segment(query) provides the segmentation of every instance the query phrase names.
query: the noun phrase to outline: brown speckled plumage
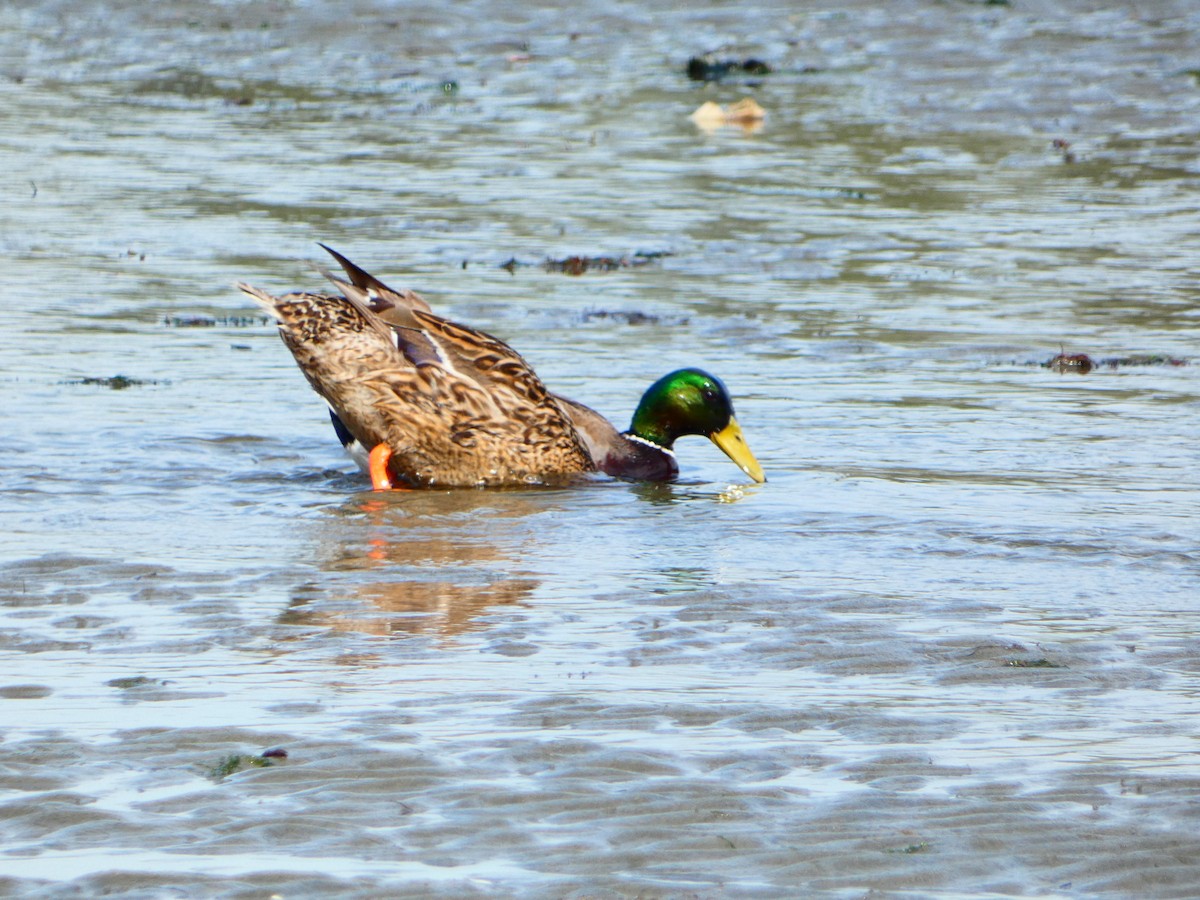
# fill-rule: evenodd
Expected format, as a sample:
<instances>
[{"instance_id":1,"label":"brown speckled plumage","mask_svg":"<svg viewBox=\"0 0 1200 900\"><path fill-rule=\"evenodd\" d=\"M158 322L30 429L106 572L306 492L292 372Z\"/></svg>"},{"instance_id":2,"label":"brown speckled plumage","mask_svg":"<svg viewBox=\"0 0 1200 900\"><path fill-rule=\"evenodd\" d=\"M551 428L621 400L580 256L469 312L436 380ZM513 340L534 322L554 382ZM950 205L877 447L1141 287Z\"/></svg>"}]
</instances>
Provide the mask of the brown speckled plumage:
<instances>
[{"instance_id":1,"label":"brown speckled plumage","mask_svg":"<svg viewBox=\"0 0 1200 900\"><path fill-rule=\"evenodd\" d=\"M353 285L334 279L345 294L290 293L277 298L247 285L238 285L278 320L281 335L313 389L323 396L348 430L366 448L385 443L392 448L391 470L397 478L414 486L498 486L556 481L596 468L570 420L525 361L503 342L415 307L388 318L407 320L395 328L370 308L371 296Z\"/></svg>"}]
</instances>

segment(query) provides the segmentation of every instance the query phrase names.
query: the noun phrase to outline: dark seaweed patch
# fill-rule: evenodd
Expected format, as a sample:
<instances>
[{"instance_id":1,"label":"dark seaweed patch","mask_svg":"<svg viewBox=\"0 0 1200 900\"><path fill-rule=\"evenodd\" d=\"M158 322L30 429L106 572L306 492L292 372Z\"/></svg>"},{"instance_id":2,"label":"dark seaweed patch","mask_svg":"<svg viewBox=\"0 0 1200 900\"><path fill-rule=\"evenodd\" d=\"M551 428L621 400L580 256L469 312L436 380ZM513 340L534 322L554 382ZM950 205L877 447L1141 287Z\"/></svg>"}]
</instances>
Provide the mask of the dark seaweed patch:
<instances>
[{"instance_id":1,"label":"dark seaweed patch","mask_svg":"<svg viewBox=\"0 0 1200 900\"><path fill-rule=\"evenodd\" d=\"M672 255L669 251L638 251L632 254L620 256L593 256L575 255L559 258L547 258L540 263L524 262L511 257L499 266L514 275L517 268L539 266L548 272L559 272L573 276L578 276L590 271L595 272L606 272L639 267Z\"/></svg>"},{"instance_id":2,"label":"dark seaweed patch","mask_svg":"<svg viewBox=\"0 0 1200 900\"><path fill-rule=\"evenodd\" d=\"M1045 658L1027 659L1021 659L1013 658L1005 661L1004 665L1009 667L1022 668L1065 668L1060 664L1054 663Z\"/></svg>"},{"instance_id":3,"label":"dark seaweed patch","mask_svg":"<svg viewBox=\"0 0 1200 900\"><path fill-rule=\"evenodd\" d=\"M1103 368L1114 370L1133 367L1152 366L1180 367L1189 365L1189 360L1162 354L1145 354L1116 357L1105 357L1097 359L1083 353L1077 354L1060 353L1047 361L1037 364L1044 368L1048 368L1061 374L1071 372L1082 375L1087 374L1096 369Z\"/></svg>"},{"instance_id":4,"label":"dark seaweed patch","mask_svg":"<svg viewBox=\"0 0 1200 900\"><path fill-rule=\"evenodd\" d=\"M1074 372L1080 374L1087 374L1095 367L1091 358L1086 354L1078 354L1068 355L1064 353L1060 353L1048 362L1046 366L1059 373Z\"/></svg>"},{"instance_id":5,"label":"dark seaweed patch","mask_svg":"<svg viewBox=\"0 0 1200 900\"><path fill-rule=\"evenodd\" d=\"M70 385L99 386L107 387L113 390L121 390L133 387L156 385L163 382L151 379L138 379L118 374L110 377L85 377L64 382Z\"/></svg>"},{"instance_id":6,"label":"dark seaweed patch","mask_svg":"<svg viewBox=\"0 0 1200 900\"><path fill-rule=\"evenodd\" d=\"M231 754L222 758L214 765L208 769L207 776L215 781L219 781L235 773L251 768L265 768L275 765L272 759L282 759L287 757L286 751L274 747L261 755L245 754Z\"/></svg>"},{"instance_id":7,"label":"dark seaweed patch","mask_svg":"<svg viewBox=\"0 0 1200 900\"><path fill-rule=\"evenodd\" d=\"M710 54L691 57L686 66L686 74L689 79L697 81L718 81L732 74L744 74L754 76L768 75L772 70L766 62L755 58L747 58L743 60L729 59L719 59Z\"/></svg>"},{"instance_id":8,"label":"dark seaweed patch","mask_svg":"<svg viewBox=\"0 0 1200 900\"><path fill-rule=\"evenodd\" d=\"M674 326L687 324L688 320L686 317L665 317L652 313L648 313L636 310L629 311L600 309L585 311L582 315L582 321L587 322L598 320L613 321L630 325L669 325Z\"/></svg>"},{"instance_id":9,"label":"dark seaweed patch","mask_svg":"<svg viewBox=\"0 0 1200 900\"><path fill-rule=\"evenodd\" d=\"M145 676L130 676L108 680L105 684L111 687L123 690L150 685L159 683Z\"/></svg>"},{"instance_id":10,"label":"dark seaweed patch","mask_svg":"<svg viewBox=\"0 0 1200 900\"><path fill-rule=\"evenodd\" d=\"M162 324L168 327L187 328L201 328L222 326L227 327L257 327L263 325L271 324L273 320L266 316L222 316L216 317L199 315L193 316L172 316L168 315L163 318Z\"/></svg>"}]
</instances>

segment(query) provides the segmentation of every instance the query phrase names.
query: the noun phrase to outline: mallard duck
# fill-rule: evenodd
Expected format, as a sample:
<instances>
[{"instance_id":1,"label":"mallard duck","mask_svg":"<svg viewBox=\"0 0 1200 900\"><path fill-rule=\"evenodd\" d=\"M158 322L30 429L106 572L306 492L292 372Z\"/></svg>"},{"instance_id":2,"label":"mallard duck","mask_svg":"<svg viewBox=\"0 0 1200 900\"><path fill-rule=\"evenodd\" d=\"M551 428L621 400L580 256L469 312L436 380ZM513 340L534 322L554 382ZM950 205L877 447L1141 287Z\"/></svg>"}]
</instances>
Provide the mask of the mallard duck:
<instances>
[{"instance_id":1,"label":"mallard duck","mask_svg":"<svg viewBox=\"0 0 1200 900\"><path fill-rule=\"evenodd\" d=\"M277 320L281 336L313 389L327 401L338 438L370 474L376 491L404 487L502 486L560 482L594 471L628 480L666 481L679 474L672 445L680 436L705 434L757 483L765 481L763 470L747 446L734 415L729 394L719 379L696 368L680 369L661 378L645 392L625 433L587 406L549 392L524 359L500 339L436 315L417 293L392 289L323 243L344 270L348 281L322 270L342 294L295 292L276 297L242 282L237 286Z\"/></svg>"}]
</instances>

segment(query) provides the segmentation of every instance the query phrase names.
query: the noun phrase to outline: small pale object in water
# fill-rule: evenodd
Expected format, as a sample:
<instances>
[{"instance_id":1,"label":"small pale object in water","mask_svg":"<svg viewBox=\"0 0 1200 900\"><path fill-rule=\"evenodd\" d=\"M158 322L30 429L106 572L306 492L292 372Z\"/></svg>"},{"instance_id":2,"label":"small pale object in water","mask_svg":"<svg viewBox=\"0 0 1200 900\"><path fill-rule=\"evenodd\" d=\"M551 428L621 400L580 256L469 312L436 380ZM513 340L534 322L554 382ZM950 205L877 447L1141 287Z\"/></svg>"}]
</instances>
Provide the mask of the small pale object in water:
<instances>
[{"instance_id":1,"label":"small pale object in water","mask_svg":"<svg viewBox=\"0 0 1200 900\"><path fill-rule=\"evenodd\" d=\"M690 118L697 126L706 131L714 131L725 124L725 112L720 105L712 101L707 101L692 113Z\"/></svg>"},{"instance_id":2,"label":"small pale object in water","mask_svg":"<svg viewBox=\"0 0 1200 900\"><path fill-rule=\"evenodd\" d=\"M763 120L765 116L765 110L752 98L747 97L729 106L725 112L726 118L729 123L742 125Z\"/></svg>"},{"instance_id":3,"label":"small pale object in water","mask_svg":"<svg viewBox=\"0 0 1200 900\"><path fill-rule=\"evenodd\" d=\"M732 503L745 498L745 491L740 485L728 485L726 489L720 492L718 496L718 502L725 503Z\"/></svg>"},{"instance_id":4,"label":"small pale object in water","mask_svg":"<svg viewBox=\"0 0 1200 900\"><path fill-rule=\"evenodd\" d=\"M725 126L739 126L748 132L760 130L765 116L765 110L752 98L747 97L725 108L712 101L707 101L692 113L690 118L697 126L709 134Z\"/></svg>"}]
</instances>

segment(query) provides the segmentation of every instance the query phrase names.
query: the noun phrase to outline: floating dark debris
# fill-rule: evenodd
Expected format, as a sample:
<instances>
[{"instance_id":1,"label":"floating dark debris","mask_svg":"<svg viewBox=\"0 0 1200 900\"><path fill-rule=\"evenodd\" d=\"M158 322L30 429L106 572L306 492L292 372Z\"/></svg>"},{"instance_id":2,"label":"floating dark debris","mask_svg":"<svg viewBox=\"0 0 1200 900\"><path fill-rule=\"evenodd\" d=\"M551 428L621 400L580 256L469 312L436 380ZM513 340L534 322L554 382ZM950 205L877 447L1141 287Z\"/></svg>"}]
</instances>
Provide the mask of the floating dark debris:
<instances>
[{"instance_id":1,"label":"floating dark debris","mask_svg":"<svg viewBox=\"0 0 1200 900\"><path fill-rule=\"evenodd\" d=\"M499 266L514 275L517 268L539 265L547 272L560 272L574 276L581 275L588 271L613 271L621 269L639 267L672 254L665 251L637 252L631 255L617 257L607 256L573 256L561 258L548 258L540 263L526 263L511 257Z\"/></svg>"},{"instance_id":2,"label":"floating dark debris","mask_svg":"<svg viewBox=\"0 0 1200 900\"><path fill-rule=\"evenodd\" d=\"M124 690L158 684L158 683L145 676L132 676L108 680L105 684L111 687Z\"/></svg>"},{"instance_id":3,"label":"floating dark debris","mask_svg":"<svg viewBox=\"0 0 1200 900\"><path fill-rule=\"evenodd\" d=\"M191 99L196 98L222 97L225 93L225 87L210 76L200 71L188 69L168 69L151 78L144 79L134 84L131 91L134 95L151 94L172 94Z\"/></svg>"},{"instance_id":4,"label":"floating dark debris","mask_svg":"<svg viewBox=\"0 0 1200 900\"><path fill-rule=\"evenodd\" d=\"M229 776L243 770L256 767L261 768L269 767L274 765L271 758L266 758L266 754L260 756L245 754L232 754L223 758L208 770L208 777L216 781L220 781Z\"/></svg>"},{"instance_id":5,"label":"floating dark debris","mask_svg":"<svg viewBox=\"0 0 1200 900\"><path fill-rule=\"evenodd\" d=\"M607 320L619 322L630 325L669 325L674 326L687 324L688 320L686 317L663 317L655 314L638 311L602 310L594 310L583 312L582 318L585 323L596 320Z\"/></svg>"},{"instance_id":6,"label":"floating dark debris","mask_svg":"<svg viewBox=\"0 0 1200 900\"><path fill-rule=\"evenodd\" d=\"M1091 358L1086 354L1080 354L1068 355L1060 353L1049 361L1047 366L1057 373L1075 372L1081 374L1087 374L1095 367Z\"/></svg>"},{"instance_id":7,"label":"floating dark debris","mask_svg":"<svg viewBox=\"0 0 1200 900\"><path fill-rule=\"evenodd\" d=\"M699 81L717 81L732 74L743 74L758 76L770 74L772 70L766 62L753 58L741 60L718 59L709 54L688 59L686 70L688 79Z\"/></svg>"},{"instance_id":8,"label":"floating dark debris","mask_svg":"<svg viewBox=\"0 0 1200 900\"><path fill-rule=\"evenodd\" d=\"M1123 357L1102 358L1096 365L1114 369L1123 367L1142 366L1163 366L1180 367L1189 365L1189 360L1161 355L1138 355Z\"/></svg>"},{"instance_id":9,"label":"floating dark debris","mask_svg":"<svg viewBox=\"0 0 1200 900\"><path fill-rule=\"evenodd\" d=\"M163 324L168 327L193 328L200 328L221 326L226 327L256 327L273 323L269 317L261 316L222 316L218 317L202 316L164 316Z\"/></svg>"},{"instance_id":10,"label":"floating dark debris","mask_svg":"<svg viewBox=\"0 0 1200 900\"><path fill-rule=\"evenodd\" d=\"M1077 160L1074 152L1070 149L1072 144L1064 139L1057 138L1052 141L1052 148L1061 154L1062 161L1066 164L1072 164Z\"/></svg>"},{"instance_id":11,"label":"floating dark debris","mask_svg":"<svg viewBox=\"0 0 1200 900\"><path fill-rule=\"evenodd\" d=\"M122 390L130 387L147 386L161 384L156 380L148 380L132 378L122 375L117 375L110 377L87 377L63 382L70 385L97 386L107 387L116 390Z\"/></svg>"},{"instance_id":12,"label":"floating dark debris","mask_svg":"<svg viewBox=\"0 0 1200 900\"><path fill-rule=\"evenodd\" d=\"M547 272L559 271L569 275L578 276L589 270L610 271L648 263L648 259L633 257L590 257L573 256L560 259L548 259L543 263Z\"/></svg>"},{"instance_id":13,"label":"floating dark debris","mask_svg":"<svg viewBox=\"0 0 1200 900\"><path fill-rule=\"evenodd\" d=\"M1086 354L1070 354L1060 353L1046 362L1038 364L1061 374L1071 372L1082 375L1087 374L1097 368L1106 368L1112 370L1130 367L1147 366L1161 366L1180 367L1189 365L1189 360L1164 355L1150 354L1094 359Z\"/></svg>"},{"instance_id":14,"label":"floating dark debris","mask_svg":"<svg viewBox=\"0 0 1200 900\"><path fill-rule=\"evenodd\" d=\"M1045 658L1029 659L1014 659L1005 660L1004 665L1008 667L1023 668L1065 668L1060 664L1054 663Z\"/></svg>"}]
</instances>

